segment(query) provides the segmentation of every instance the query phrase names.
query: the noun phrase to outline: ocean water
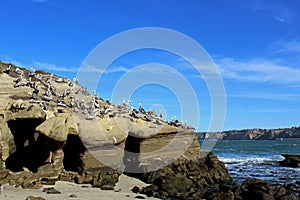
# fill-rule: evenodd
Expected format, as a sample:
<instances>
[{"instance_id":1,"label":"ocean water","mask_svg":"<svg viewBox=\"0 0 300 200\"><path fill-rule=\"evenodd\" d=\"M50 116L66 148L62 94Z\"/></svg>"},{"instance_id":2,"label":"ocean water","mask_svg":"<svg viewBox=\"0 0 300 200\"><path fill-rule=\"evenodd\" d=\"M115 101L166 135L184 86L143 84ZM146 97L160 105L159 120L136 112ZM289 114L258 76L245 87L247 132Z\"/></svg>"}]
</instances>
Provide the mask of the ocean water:
<instances>
[{"instance_id":1,"label":"ocean water","mask_svg":"<svg viewBox=\"0 0 300 200\"><path fill-rule=\"evenodd\" d=\"M300 183L300 168L292 168L284 167L279 165L279 162L285 158L280 155L283 153L300 154L300 140L285 140L281 141L271 140L246 140L242 141L238 140L219 140L212 151L217 155L219 159L225 163L225 165L233 179L240 185L245 179L252 178L257 178L262 179L271 184L275 184L278 183L282 184L289 183Z\"/></svg>"}]
</instances>

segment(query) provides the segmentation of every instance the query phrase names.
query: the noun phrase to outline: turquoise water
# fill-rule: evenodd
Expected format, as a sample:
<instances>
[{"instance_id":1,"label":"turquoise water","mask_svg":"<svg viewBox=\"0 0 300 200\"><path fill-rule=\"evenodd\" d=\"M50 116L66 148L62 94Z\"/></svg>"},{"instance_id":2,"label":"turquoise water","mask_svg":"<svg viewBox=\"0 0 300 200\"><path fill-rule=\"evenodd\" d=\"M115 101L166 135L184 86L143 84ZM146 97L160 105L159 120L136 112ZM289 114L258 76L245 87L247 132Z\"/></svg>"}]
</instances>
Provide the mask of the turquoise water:
<instances>
[{"instance_id":1,"label":"turquoise water","mask_svg":"<svg viewBox=\"0 0 300 200\"><path fill-rule=\"evenodd\" d=\"M243 141L237 140L219 140L212 151L217 155L220 160L224 162L230 174L237 183L242 183L245 179L252 178L259 178L264 180L272 184L275 183L300 183L300 168L297 169L279 166L278 161L285 159L280 155L283 153L300 154L300 140L285 140L281 141L271 140L247 140Z\"/></svg>"}]
</instances>

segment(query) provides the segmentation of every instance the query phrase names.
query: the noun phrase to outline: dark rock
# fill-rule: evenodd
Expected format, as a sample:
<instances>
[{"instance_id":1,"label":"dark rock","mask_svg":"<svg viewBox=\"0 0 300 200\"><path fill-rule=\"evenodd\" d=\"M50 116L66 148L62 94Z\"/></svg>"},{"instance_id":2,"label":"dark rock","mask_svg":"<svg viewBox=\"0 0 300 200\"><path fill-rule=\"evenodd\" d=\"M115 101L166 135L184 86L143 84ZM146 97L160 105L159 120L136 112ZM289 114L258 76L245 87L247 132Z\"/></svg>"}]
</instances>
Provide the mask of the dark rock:
<instances>
[{"instance_id":1,"label":"dark rock","mask_svg":"<svg viewBox=\"0 0 300 200\"><path fill-rule=\"evenodd\" d=\"M141 188L140 188L136 186L135 186L130 190L135 193L140 193L141 192Z\"/></svg>"},{"instance_id":2,"label":"dark rock","mask_svg":"<svg viewBox=\"0 0 300 200\"><path fill-rule=\"evenodd\" d=\"M167 198L178 198L182 199L195 198L201 198L204 192L203 189L204 187L216 185L216 186L221 185L220 188L216 187L220 191L220 195L226 196L228 198L233 198L234 194L230 191L233 184L233 182L226 169L224 165L214 154L210 153L203 158L196 160L197 161L188 160L182 157L166 167L153 172L148 172L142 175L142 180L148 183L151 183L152 185L142 189L141 193L148 196L152 196L164 199Z\"/></svg>"},{"instance_id":3,"label":"dark rock","mask_svg":"<svg viewBox=\"0 0 300 200\"><path fill-rule=\"evenodd\" d=\"M275 200L275 199L271 193L270 188L270 187L267 183L262 180L258 179L249 179L245 181L244 181L241 187L241 191L240 195L243 199L244 200L260 199L263 200Z\"/></svg>"},{"instance_id":4,"label":"dark rock","mask_svg":"<svg viewBox=\"0 0 300 200\"><path fill-rule=\"evenodd\" d=\"M46 192L48 194L60 194L62 193L53 187L49 187L51 188L45 188L44 187L43 192Z\"/></svg>"},{"instance_id":5,"label":"dark rock","mask_svg":"<svg viewBox=\"0 0 300 200\"><path fill-rule=\"evenodd\" d=\"M278 199L281 200L297 200L298 199L295 195L291 194L287 194L282 196Z\"/></svg>"},{"instance_id":6,"label":"dark rock","mask_svg":"<svg viewBox=\"0 0 300 200\"><path fill-rule=\"evenodd\" d=\"M285 159L283 161L279 161L279 164L283 166L289 167L298 168L300 167L300 155L292 154L281 154Z\"/></svg>"},{"instance_id":7,"label":"dark rock","mask_svg":"<svg viewBox=\"0 0 300 200\"><path fill-rule=\"evenodd\" d=\"M139 195L134 197L137 199L145 199L145 197Z\"/></svg>"},{"instance_id":8,"label":"dark rock","mask_svg":"<svg viewBox=\"0 0 300 200\"><path fill-rule=\"evenodd\" d=\"M78 198L76 194L72 194L68 196L71 198Z\"/></svg>"},{"instance_id":9,"label":"dark rock","mask_svg":"<svg viewBox=\"0 0 300 200\"><path fill-rule=\"evenodd\" d=\"M214 189L216 190L209 190L205 192L202 198L208 200L234 200L234 195L231 191L227 192L224 192L220 190Z\"/></svg>"},{"instance_id":10,"label":"dark rock","mask_svg":"<svg viewBox=\"0 0 300 200\"><path fill-rule=\"evenodd\" d=\"M97 187L100 188L104 190L113 190L115 185L118 181L121 174L121 172L117 170L107 167L102 167L96 172L95 172L92 178L90 183L91 183L93 187Z\"/></svg>"},{"instance_id":11,"label":"dark rock","mask_svg":"<svg viewBox=\"0 0 300 200\"><path fill-rule=\"evenodd\" d=\"M271 185L270 188L271 192L276 199L277 199L281 196L285 195L286 193L286 189L281 185Z\"/></svg>"}]
</instances>

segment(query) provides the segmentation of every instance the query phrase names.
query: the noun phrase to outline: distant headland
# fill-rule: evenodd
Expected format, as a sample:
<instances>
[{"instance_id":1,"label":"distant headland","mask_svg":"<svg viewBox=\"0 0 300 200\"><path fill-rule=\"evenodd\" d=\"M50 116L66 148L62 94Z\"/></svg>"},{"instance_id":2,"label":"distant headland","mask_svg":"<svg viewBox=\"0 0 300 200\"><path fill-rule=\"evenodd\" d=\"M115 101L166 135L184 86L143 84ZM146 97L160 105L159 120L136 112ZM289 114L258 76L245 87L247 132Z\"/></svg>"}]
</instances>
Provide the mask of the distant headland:
<instances>
[{"instance_id":1,"label":"distant headland","mask_svg":"<svg viewBox=\"0 0 300 200\"><path fill-rule=\"evenodd\" d=\"M212 138L216 139L217 138L221 140L300 140L300 126L296 127L287 128L269 129L253 129L233 130L225 131L217 133L207 132L200 132L198 133L199 137L200 140Z\"/></svg>"}]
</instances>

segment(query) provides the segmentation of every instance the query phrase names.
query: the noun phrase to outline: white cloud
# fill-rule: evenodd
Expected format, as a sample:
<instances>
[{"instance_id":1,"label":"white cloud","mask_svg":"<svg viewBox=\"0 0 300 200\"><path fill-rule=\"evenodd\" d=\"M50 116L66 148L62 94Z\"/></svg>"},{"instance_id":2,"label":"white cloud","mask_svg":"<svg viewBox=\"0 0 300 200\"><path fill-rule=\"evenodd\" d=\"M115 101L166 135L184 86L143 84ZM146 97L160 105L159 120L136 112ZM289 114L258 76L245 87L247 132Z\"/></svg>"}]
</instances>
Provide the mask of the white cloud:
<instances>
[{"instance_id":1,"label":"white cloud","mask_svg":"<svg viewBox=\"0 0 300 200\"><path fill-rule=\"evenodd\" d=\"M249 0L247 1L242 1L243 6L254 13L258 13L266 16L272 19L281 23L290 24L294 20L295 10L291 5L291 4L286 3L283 1L279 2L266 0Z\"/></svg>"},{"instance_id":2,"label":"white cloud","mask_svg":"<svg viewBox=\"0 0 300 200\"><path fill-rule=\"evenodd\" d=\"M244 61L238 61L232 58L224 58L216 61L216 62L220 69L223 77L230 79L235 79L240 81L257 82L268 82L284 84L300 84L300 71L299 69L286 66L278 64L276 61L272 61L265 59L255 59Z\"/></svg>"},{"instance_id":3,"label":"white cloud","mask_svg":"<svg viewBox=\"0 0 300 200\"><path fill-rule=\"evenodd\" d=\"M275 48L275 53L295 53L300 54L300 41L295 39L296 40L284 41L279 41L274 44Z\"/></svg>"},{"instance_id":4,"label":"white cloud","mask_svg":"<svg viewBox=\"0 0 300 200\"><path fill-rule=\"evenodd\" d=\"M284 93L259 93L247 92L249 93L231 94L227 94L227 97L236 98L244 98L249 99L247 98L255 99L280 100L288 100L292 101L297 100L298 102L300 98L300 94Z\"/></svg>"},{"instance_id":5,"label":"white cloud","mask_svg":"<svg viewBox=\"0 0 300 200\"><path fill-rule=\"evenodd\" d=\"M58 66L54 64L51 64L37 61L33 61L33 63L32 64L35 69L45 70L48 71L65 72L77 72L78 70L77 68L67 67L62 66Z\"/></svg>"}]
</instances>

